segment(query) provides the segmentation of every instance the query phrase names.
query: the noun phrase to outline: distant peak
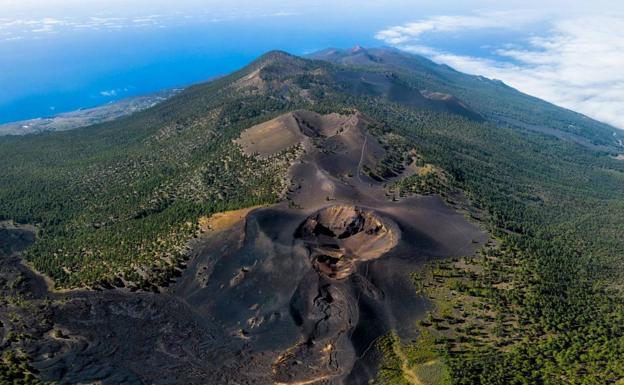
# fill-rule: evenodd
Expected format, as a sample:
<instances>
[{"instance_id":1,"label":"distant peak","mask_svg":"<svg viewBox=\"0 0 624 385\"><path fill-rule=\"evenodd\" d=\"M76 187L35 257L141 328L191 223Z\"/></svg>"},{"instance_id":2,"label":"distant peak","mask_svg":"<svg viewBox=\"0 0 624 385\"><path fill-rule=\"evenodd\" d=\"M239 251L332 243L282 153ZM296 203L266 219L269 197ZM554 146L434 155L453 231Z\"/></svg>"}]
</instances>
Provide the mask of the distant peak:
<instances>
[{"instance_id":1,"label":"distant peak","mask_svg":"<svg viewBox=\"0 0 624 385\"><path fill-rule=\"evenodd\" d=\"M361 46L358 44L357 44L349 51L352 53L357 53L365 51L365 49Z\"/></svg>"},{"instance_id":2,"label":"distant peak","mask_svg":"<svg viewBox=\"0 0 624 385\"><path fill-rule=\"evenodd\" d=\"M262 55L259 59L262 60L273 60L286 59L290 59L294 58L294 56L284 51L278 50L271 50L273 51L269 51Z\"/></svg>"},{"instance_id":3,"label":"distant peak","mask_svg":"<svg viewBox=\"0 0 624 385\"><path fill-rule=\"evenodd\" d=\"M273 50L265 53L259 57L253 62L250 64L251 68L262 68L267 65L279 63L283 64L296 65L302 65L303 59L281 50Z\"/></svg>"}]
</instances>

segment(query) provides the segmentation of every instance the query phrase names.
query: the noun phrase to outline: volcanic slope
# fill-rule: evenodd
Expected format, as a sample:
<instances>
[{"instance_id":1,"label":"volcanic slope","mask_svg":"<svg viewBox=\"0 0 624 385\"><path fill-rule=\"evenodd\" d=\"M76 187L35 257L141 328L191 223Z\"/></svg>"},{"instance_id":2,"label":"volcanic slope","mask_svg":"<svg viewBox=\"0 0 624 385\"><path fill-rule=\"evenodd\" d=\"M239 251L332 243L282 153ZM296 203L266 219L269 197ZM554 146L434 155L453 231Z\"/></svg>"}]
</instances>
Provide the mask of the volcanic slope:
<instances>
[{"instance_id":1,"label":"volcanic slope","mask_svg":"<svg viewBox=\"0 0 624 385\"><path fill-rule=\"evenodd\" d=\"M22 253L28 264L48 276L57 291L45 292L42 279L16 264L15 247L0 244L12 257L0 259L3 300L0 376L20 372L63 383L284 383L360 383L374 377L381 383L396 384L435 369L455 384L616 384L624 375L624 302L621 294L623 237L621 212L624 193L621 135L614 128L515 91L498 81L466 75L424 59L390 50L359 50L333 52L319 60L309 60L271 51L242 70L212 82L191 87L152 108L115 121L68 132L0 138L0 219L37 225L37 240ZM472 254L484 235L435 195L441 193L448 202L469 198L470 215L484 224L496 241L475 258L442 258ZM11 231L4 239L22 244L23 233ZM367 344L393 331L402 337ZM418 271L417 286L405 277ZM420 320L424 307L432 313Z\"/></svg>"},{"instance_id":2,"label":"volcanic slope","mask_svg":"<svg viewBox=\"0 0 624 385\"><path fill-rule=\"evenodd\" d=\"M366 48L357 46L352 49L338 49L332 48L309 54L309 58L326 61L346 66L356 73L366 70L368 74L363 77L364 83L373 76L370 72L380 74L392 74L396 85L392 88L398 88L419 90L422 95L419 102L412 99L411 103L426 108L458 114L474 119L484 119L502 126L531 131L556 137L562 140L574 142L593 149L608 151L616 147L622 148L624 142L620 141L623 135L620 131L606 124L598 122L578 113L564 109L518 91L497 80L462 73L446 65L436 63L422 56L414 55L392 48Z\"/></svg>"},{"instance_id":3,"label":"volcanic slope","mask_svg":"<svg viewBox=\"0 0 624 385\"><path fill-rule=\"evenodd\" d=\"M486 234L435 196L414 196L398 199L388 195L385 181L377 181L362 170L374 168L386 154L379 140L367 131L372 122L359 112L320 115L303 109L246 129L236 140L242 151L265 156L297 146L299 155L287 172L291 184L282 203L218 216L212 228L193 245L194 255L181 277L164 293L71 293L69 303L60 310L57 321L66 338L49 338L35 352L34 366L45 378L65 383L101 380L106 382L195 383L296 384L312 383L359 384L375 379L379 356L375 341L393 331L406 340L416 338L415 322L423 317L428 304L415 292L410 273L432 258L472 255L487 239ZM279 140L284 136L297 139Z\"/></svg>"}]
</instances>

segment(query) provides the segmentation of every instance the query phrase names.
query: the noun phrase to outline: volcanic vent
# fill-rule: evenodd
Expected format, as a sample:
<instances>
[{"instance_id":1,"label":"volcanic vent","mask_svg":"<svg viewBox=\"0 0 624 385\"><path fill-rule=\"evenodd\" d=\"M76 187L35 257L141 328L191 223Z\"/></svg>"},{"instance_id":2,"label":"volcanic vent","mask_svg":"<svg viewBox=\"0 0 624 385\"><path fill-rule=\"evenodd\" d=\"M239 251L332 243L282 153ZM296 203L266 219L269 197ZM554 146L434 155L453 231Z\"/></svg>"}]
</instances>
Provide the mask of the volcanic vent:
<instances>
[{"instance_id":1,"label":"volcanic vent","mask_svg":"<svg viewBox=\"0 0 624 385\"><path fill-rule=\"evenodd\" d=\"M299 227L295 236L303 241L310 252L310 257L313 265L318 272L330 278L337 279L343 279L351 275L357 261L365 261L377 258L390 250L398 243L399 231L395 223L379 216L370 210L350 205L336 205L324 208L308 217Z\"/></svg>"}]
</instances>

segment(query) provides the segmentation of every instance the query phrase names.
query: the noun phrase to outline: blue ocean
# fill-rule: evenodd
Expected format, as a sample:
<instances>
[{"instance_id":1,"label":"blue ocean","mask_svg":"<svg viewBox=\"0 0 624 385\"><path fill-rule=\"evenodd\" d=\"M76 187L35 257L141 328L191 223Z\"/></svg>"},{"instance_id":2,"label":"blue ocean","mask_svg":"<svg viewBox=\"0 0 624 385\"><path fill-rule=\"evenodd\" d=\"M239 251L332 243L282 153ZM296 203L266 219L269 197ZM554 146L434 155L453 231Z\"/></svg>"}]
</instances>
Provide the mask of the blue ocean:
<instances>
[{"instance_id":1,"label":"blue ocean","mask_svg":"<svg viewBox=\"0 0 624 385\"><path fill-rule=\"evenodd\" d=\"M91 17L83 21L62 18L30 20L5 21L5 29L0 28L0 123L54 115L63 112L92 107L133 96L146 94L165 89L184 86L228 73L243 66L268 50L279 49L299 55L330 47L347 48L355 45L378 46L383 44L375 37L376 31L423 16L421 10L406 4L391 13L337 7L332 13L319 8L302 13L276 13L264 15L235 15L229 18L215 19L185 15L164 15L121 19L112 17L105 18ZM459 53L466 53L466 47L476 46L465 42L487 40L483 37L457 36L451 39L432 39L427 43Z\"/></svg>"},{"instance_id":2,"label":"blue ocean","mask_svg":"<svg viewBox=\"0 0 624 385\"><path fill-rule=\"evenodd\" d=\"M169 88L183 86L228 73L243 66L267 50L280 49L296 54L304 54L328 47L348 47L356 44L377 45L369 25L366 30L355 27L345 30L337 25L311 28L302 27L298 18L280 17L253 23L225 22L171 26L150 26L146 28L126 28L118 30L90 31L79 34L49 34L39 38L0 42L0 123L53 115L61 112L96 106L116 100Z\"/></svg>"}]
</instances>

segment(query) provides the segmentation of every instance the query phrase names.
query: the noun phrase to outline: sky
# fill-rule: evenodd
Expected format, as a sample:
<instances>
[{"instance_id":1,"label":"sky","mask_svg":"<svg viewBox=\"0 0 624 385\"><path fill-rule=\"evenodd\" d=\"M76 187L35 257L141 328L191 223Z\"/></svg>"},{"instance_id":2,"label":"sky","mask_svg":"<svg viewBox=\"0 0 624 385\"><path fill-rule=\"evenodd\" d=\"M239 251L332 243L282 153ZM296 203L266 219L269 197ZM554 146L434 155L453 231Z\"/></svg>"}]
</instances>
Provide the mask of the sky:
<instances>
[{"instance_id":1,"label":"sky","mask_svg":"<svg viewBox=\"0 0 624 385\"><path fill-rule=\"evenodd\" d=\"M588 1L527 0L427 1L325 1L259 1L139 0L0 0L0 122L50 115L63 111L92 106L130 96L193 83L231 72L269 49L283 49L298 55L329 47L372 46L392 46L445 63L461 71L498 79L522 91L624 129L624 2L598 0Z\"/></svg>"}]
</instances>

